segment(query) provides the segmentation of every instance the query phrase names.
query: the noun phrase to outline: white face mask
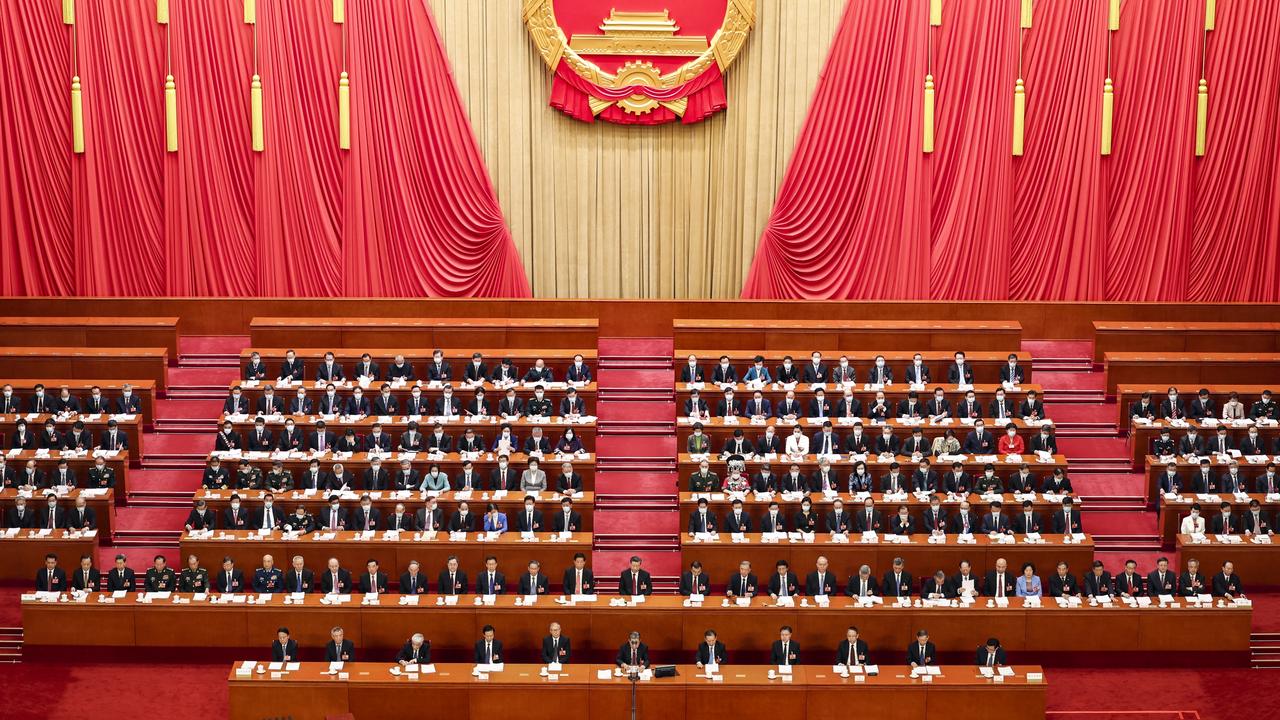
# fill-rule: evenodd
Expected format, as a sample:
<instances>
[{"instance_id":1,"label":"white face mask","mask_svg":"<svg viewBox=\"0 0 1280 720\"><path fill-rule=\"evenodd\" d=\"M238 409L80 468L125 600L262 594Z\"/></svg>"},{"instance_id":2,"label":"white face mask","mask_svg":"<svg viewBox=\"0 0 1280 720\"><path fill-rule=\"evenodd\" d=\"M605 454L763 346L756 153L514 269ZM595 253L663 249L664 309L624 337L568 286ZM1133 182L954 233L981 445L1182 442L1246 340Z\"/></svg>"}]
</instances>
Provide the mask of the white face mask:
<instances>
[{"instance_id":1,"label":"white face mask","mask_svg":"<svg viewBox=\"0 0 1280 720\"><path fill-rule=\"evenodd\" d=\"M783 363L783 367L787 369L789 369L792 367L792 363L789 361L787 361Z\"/></svg>"},{"instance_id":2,"label":"white face mask","mask_svg":"<svg viewBox=\"0 0 1280 720\"><path fill-rule=\"evenodd\" d=\"M131 396L131 391L127 390L126 390L122 392L123 397L127 398Z\"/></svg>"},{"instance_id":3,"label":"white face mask","mask_svg":"<svg viewBox=\"0 0 1280 720\"><path fill-rule=\"evenodd\" d=\"M271 508L273 503L271 501L267 501L265 502L264 503L264 508L269 509Z\"/></svg>"},{"instance_id":4,"label":"white face mask","mask_svg":"<svg viewBox=\"0 0 1280 720\"><path fill-rule=\"evenodd\" d=\"M12 396L12 391L10 390L4 390L3 393L4 397L8 398Z\"/></svg>"},{"instance_id":5,"label":"white face mask","mask_svg":"<svg viewBox=\"0 0 1280 720\"><path fill-rule=\"evenodd\" d=\"M840 363L841 368L847 368L848 366L848 361L846 360L841 360Z\"/></svg>"},{"instance_id":6,"label":"white face mask","mask_svg":"<svg viewBox=\"0 0 1280 720\"><path fill-rule=\"evenodd\" d=\"M1011 359L1008 363L1009 366L1012 367L1016 366L1016 361L1012 360Z\"/></svg>"},{"instance_id":7,"label":"white face mask","mask_svg":"<svg viewBox=\"0 0 1280 720\"><path fill-rule=\"evenodd\" d=\"M235 502L231 503L231 507L234 511L240 507L240 503L238 502Z\"/></svg>"},{"instance_id":8,"label":"white face mask","mask_svg":"<svg viewBox=\"0 0 1280 720\"><path fill-rule=\"evenodd\" d=\"M883 360L876 360L875 364L877 368L882 368L885 364Z\"/></svg>"},{"instance_id":9,"label":"white face mask","mask_svg":"<svg viewBox=\"0 0 1280 720\"><path fill-rule=\"evenodd\" d=\"M920 359L913 359L913 365L918 367L922 364L922 360Z\"/></svg>"}]
</instances>

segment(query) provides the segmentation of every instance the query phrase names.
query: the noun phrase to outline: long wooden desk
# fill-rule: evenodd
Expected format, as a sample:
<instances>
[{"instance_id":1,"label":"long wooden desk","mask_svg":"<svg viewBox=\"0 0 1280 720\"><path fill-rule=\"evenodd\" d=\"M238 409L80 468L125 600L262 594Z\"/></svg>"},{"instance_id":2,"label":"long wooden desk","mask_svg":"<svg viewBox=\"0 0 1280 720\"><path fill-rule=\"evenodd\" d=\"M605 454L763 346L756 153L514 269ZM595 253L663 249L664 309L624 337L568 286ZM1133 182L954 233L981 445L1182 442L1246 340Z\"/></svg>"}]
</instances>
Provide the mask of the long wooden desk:
<instances>
[{"instance_id":1,"label":"long wooden desk","mask_svg":"<svg viewBox=\"0 0 1280 720\"><path fill-rule=\"evenodd\" d=\"M968 560L979 577L994 568L997 558L1005 558L1016 573L1026 561L1036 563L1038 575L1046 580L1058 561L1066 560L1077 579L1093 561L1094 543L1091 537L1065 545L1061 535L1043 535L1045 542L1040 544L1025 543L1020 535L1013 544L995 544L985 535L974 535L975 544L959 544L955 535L948 535L945 543L929 544L927 535L912 535L910 545L884 542L862 543L860 533L851 533L848 543L830 543L827 533L818 532L813 543L795 542L761 543L761 533L746 533L746 543L733 543L727 532L717 541L700 541L681 535L682 566L687 566L695 560L701 561L714 587L722 586L737 572L740 562L747 560L763 586L775 571L776 562L787 559L793 572L803 579L814 567L818 556L828 557L832 573L846 582L863 563L871 567L873 576L880 578L891 569L894 557L904 557L906 569L913 577L913 593L919 594L921 582L940 569L949 577L956 573L962 560Z\"/></svg>"},{"instance_id":2,"label":"long wooden desk","mask_svg":"<svg viewBox=\"0 0 1280 720\"><path fill-rule=\"evenodd\" d=\"M60 567L68 571L78 567L81 556L88 555L96 560L101 530L73 538L64 530L53 531L46 535L38 535L44 530L23 530L13 537L0 537L0 581L20 581L28 591L34 590L37 572L45 568L45 554L57 553Z\"/></svg>"},{"instance_id":3,"label":"long wooden desk","mask_svg":"<svg viewBox=\"0 0 1280 720\"><path fill-rule=\"evenodd\" d=\"M107 488L103 494L91 493L86 496L86 506L93 511L98 529L105 537L110 538L115 521L115 491ZM8 488L0 492L0 517L13 507L18 493L16 489ZM73 510L76 499L86 491L79 489L73 489L58 498L59 507L69 513ZM38 517L40 511L46 508L45 491L39 491L27 500L27 509Z\"/></svg>"},{"instance_id":4,"label":"long wooden desk","mask_svg":"<svg viewBox=\"0 0 1280 720\"><path fill-rule=\"evenodd\" d=\"M94 386L100 387L103 396L113 407L121 394L121 389L124 384L130 384L134 395L139 398L142 408L141 414L145 423L154 421L155 381L148 379L127 380L117 379L110 380L100 379L74 379L56 378L54 379L0 379L0 385L9 384L13 386L15 395L21 397L24 409L30 406L30 401L36 384L44 384L47 393L56 398L59 394L62 387L68 387L72 395L79 399L83 408Z\"/></svg>"},{"instance_id":5,"label":"long wooden desk","mask_svg":"<svg viewBox=\"0 0 1280 720\"><path fill-rule=\"evenodd\" d=\"M1008 651L1023 653L1119 652L1190 653L1248 653L1252 610L1246 607L1136 608L1115 600L1111 605L1064 607L1044 598L1040 607L1027 607L1022 598L1010 598L1006 608L991 606L981 597L970 607L903 607L891 601L862 608L844 595L833 595L825 609L811 600L793 607L777 607L767 596L754 598L749 607L723 606L723 596L708 596L701 606L685 607L679 596L649 596L642 605L612 606L604 594L595 601L561 605L557 595L540 597L535 605L516 605L513 595L498 596L493 606L475 606L475 596L462 596L455 606L440 606L434 593L419 597L419 606L402 605L401 595L382 595L377 605L363 605L359 593L341 605L321 603L321 595L313 594L287 604L279 593L264 602L229 604L197 600L181 605L165 599L141 604L137 593L106 604L95 594L82 603L21 603L26 647L167 647L254 648L264 653L280 625L287 625L305 657L320 657L332 626L341 625L363 660L385 652L388 661L413 632L423 632L439 659L461 656L472 648L484 624L493 624L511 659L533 661L550 622L559 622L572 643L574 663L593 657L611 658L631 630L639 631L650 650L676 662L689 659L707 628L714 628L727 647L729 662L764 661L781 624L792 625L805 665L829 666L847 625L855 624L869 645L871 661L889 665L903 664L906 646L918 628L928 628L939 651L973 657L973 650L994 634ZM165 630L177 625L184 629L179 635ZM1173 625L1180 628L1177 638L1168 636Z\"/></svg>"},{"instance_id":6,"label":"long wooden desk","mask_svg":"<svg viewBox=\"0 0 1280 720\"><path fill-rule=\"evenodd\" d=\"M309 469L309 462L312 457L319 459L321 469L330 474L334 464L342 463L345 474L353 475L357 487L362 473L370 467L369 453L355 453L344 459L339 459L337 454L330 452L322 454L307 453L297 454L293 453L281 458L284 469L291 471L296 483ZM417 453L412 462L412 467L421 473L427 471L431 464L439 464L441 471L449 475L451 479L463 470L463 461L459 453L445 454L441 460L432 460L427 453ZM591 455L577 456L572 460L574 469L581 477L584 491L594 491L595 455ZM489 452L473 461L473 472L478 473L487 483L490 472L497 468L497 459ZM271 470L275 453L246 453L241 456L249 459L251 465L262 470L264 475ZM539 467L547 474L549 486L554 486L554 479L559 473L560 462L553 453L544 458ZM517 453L510 456L510 466L521 472L527 467L528 455ZM399 468L399 456L394 454L383 459L383 467L390 472ZM224 457L223 466L233 470L238 464L238 460ZM208 459L216 454L211 452Z\"/></svg>"},{"instance_id":7,"label":"long wooden desk","mask_svg":"<svg viewBox=\"0 0 1280 720\"><path fill-rule=\"evenodd\" d=\"M1186 409L1190 410L1190 404L1197 396L1200 389L1207 389L1215 403L1219 419L1223 405L1228 401L1232 391L1238 393L1238 399L1244 404L1246 415L1253 403L1259 399L1264 389L1280 392L1280 388L1271 387L1263 385L1207 385L1185 386L1179 388L1180 396ZM1133 403L1140 401L1143 391L1151 391L1151 401L1157 412L1162 401L1167 398L1168 385L1156 385L1148 383L1141 384L1122 384L1116 387L1115 392L1118 413L1117 428L1123 429L1129 426L1131 419L1130 408Z\"/></svg>"},{"instance_id":8,"label":"long wooden desk","mask_svg":"<svg viewBox=\"0 0 1280 720\"><path fill-rule=\"evenodd\" d=\"M1192 503L1201 502L1201 515L1205 518L1207 531L1210 520L1219 513L1219 504L1223 501L1230 503L1238 523L1244 514L1248 512L1250 500L1259 500L1263 514L1267 516L1269 522L1273 522L1277 512L1280 511L1280 499L1269 500L1265 494L1251 493L1248 500L1240 501L1232 494L1217 494L1218 500L1206 503L1193 493L1184 493L1179 500L1169 501L1163 498L1159 499L1158 522L1163 543L1171 546L1176 542L1181 526L1182 520L1189 515Z\"/></svg>"},{"instance_id":9,"label":"long wooden desk","mask_svg":"<svg viewBox=\"0 0 1280 720\"><path fill-rule=\"evenodd\" d=\"M78 316L74 317L0 317L0 346L28 346L45 343L52 345L85 347L106 346L122 346L163 347L176 358L180 318L175 316L161 317L127 316L123 317L103 316L95 317Z\"/></svg>"},{"instance_id":10,"label":"long wooden desk","mask_svg":"<svg viewBox=\"0 0 1280 720\"><path fill-rule=\"evenodd\" d=\"M180 552L183 559L194 553L211 572L220 569L223 557L232 557L238 567L246 572L246 582L251 579L253 569L261 566L262 555L271 554L280 568L287 568L289 559L296 555L304 556L308 567L320 572L333 556L357 578L371 558L379 560L382 570L397 579L412 560L419 560L424 573L433 581L445 567L448 556L458 556L461 568L472 581L484 566L484 558L490 555L497 557L500 570L512 581L516 581L531 560L539 560L551 581L559 581L564 570L572 565L573 554L580 552L589 554L592 549L592 534L575 533L570 540L551 540L552 533L539 533L537 542L524 542L514 530L493 541L475 541L476 533L469 533L466 541L450 541L447 533L435 533L435 540L414 540L415 533L404 533L399 540L385 540L379 531L372 540L356 540L356 532L339 532L334 540L317 540L318 532L287 541L279 530L266 539L250 539L251 531L218 531L209 539L193 539L190 533L184 533L180 542Z\"/></svg>"},{"instance_id":11,"label":"long wooden desk","mask_svg":"<svg viewBox=\"0 0 1280 720\"><path fill-rule=\"evenodd\" d=\"M519 348L524 347L556 347L570 349L578 347L595 347L598 335L598 320L582 318L483 318L461 317L423 318L349 317L333 318L277 317L254 317L250 323L250 340L254 346L296 344L301 337L316 344L350 348L369 346L443 347L448 344Z\"/></svg>"},{"instance_id":12,"label":"long wooden desk","mask_svg":"<svg viewBox=\"0 0 1280 720\"><path fill-rule=\"evenodd\" d=\"M15 346L6 348L0 355L0 377L28 377L36 368L49 377L72 378L142 378L153 380L156 391L163 392L167 386L168 349L161 347L97 347L89 348L77 346Z\"/></svg>"},{"instance_id":13,"label":"long wooden desk","mask_svg":"<svg viewBox=\"0 0 1280 720\"><path fill-rule=\"evenodd\" d=\"M1274 353L1280 351L1280 323L1269 322L1126 322L1094 321L1094 335L1095 360L1102 361L1107 352L1217 352L1225 349L1235 352L1261 352Z\"/></svg>"},{"instance_id":14,"label":"long wooden desk","mask_svg":"<svg viewBox=\"0 0 1280 720\"><path fill-rule=\"evenodd\" d=\"M333 352L337 363L342 364L344 371L353 370L363 353L369 353L375 363L379 364L384 372L397 355L403 355L407 363L412 364L418 377L426 377L426 366L433 361L434 348L371 345L362 349L297 347L281 345L274 347L254 347L241 350L240 369L242 374L253 352L257 350L269 373L278 372L289 347L295 350L296 357L304 361L304 380L314 381L315 369L327 352ZM522 376L537 359L542 358L558 380L562 380L576 353L582 355L586 364L596 371L595 341L578 349L542 348L535 349L523 348L514 349L498 346L440 347L456 378L461 378L466 364L470 362L472 353L478 352L483 355L490 372L504 358L510 358ZM313 342L309 333L303 340Z\"/></svg>"},{"instance_id":15,"label":"long wooden desk","mask_svg":"<svg viewBox=\"0 0 1280 720\"><path fill-rule=\"evenodd\" d=\"M1067 470L1067 458L1062 455L1053 456L1053 462L1041 463L1032 455L1023 455L1023 460L1028 463L1031 474L1041 477L1059 467ZM699 469L700 463L687 453L679 453L678 470L681 484L686 486L688 476ZM869 470L876 479L889 471L889 463L880 461L877 456L871 455L865 460ZM1009 463L999 456L993 463L997 475L1003 478L1020 467L1020 463ZM716 454L708 458L712 470L723 480L727 467L727 463ZM974 455L967 455L963 461L964 469L967 473L981 473L985 463L976 461ZM789 471L791 458L780 456L771 461L774 471L780 475ZM815 457L811 453L799 465L803 474L810 475L819 467ZM898 456L894 459L902 465L900 469L908 480L915 467L909 456ZM831 465L843 477L853 466L847 454ZM758 455L746 460L746 468L749 473L756 473L763 460Z\"/></svg>"},{"instance_id":16,"label":"long wooden desk","mask_svg":"<svg viewBox=\"0 0 1280 720\"><path fill-rule=\"evenodd\" d=\"M482 680L471 676L472 665L436 663L434 675L396 676L389 673L389 663L363 662L344 665L345 679L326 675L327 663L307 663L275 680L270 673L238 678L233 669L228 678L231 720L257 720L267 715L317 720L350 712L360 717L411 717L432 720L479 720L513 714L532 720L563 720L567 707L575 718L587 720L617 720L631 714L633 687L628 678L612 676L612 665L568 665L552 680L540 676L541 665L510 665ZM1044 673L1038 665L1015 665L1015 674L998 683L984 678L971 666L944 666L931 683L912 678L904 665L885 666L861 683L833 672L831 667L794 667L789 680L768 678L769 666L724 665L718 681L709 680L696 665L679 665L677 676L640 681L635 690L635 716L641 720L718 717L728 707L751 708L749 716L785 720L845 717L852 706L868 716L902 719L973 720L992 717L1027 718L1044 716L1047 681L1027 681L1027 673ZM609 673L608 680L599 679L597 671ZM539 689L535 700L530 702L530 690Z\"/></svg>"},{"instance_id":17,"label":"long wooden desk","mask_svg":"<svg viewBox=\"0 0 1280 720\"><path fill-rule=\"evenodd\" d=\"M1213 384L1255 384L1267 381L1280 373L1280 353L1224 352L1182 353L1148 352L1106 352L1103 357L1108 394L1115 394L1118 386L1126 384L1185 385L1198 387Z\"/></svg>"},{"instance_id":18,"label":"long wooden desk","mask_svg":"<svg viewBox=\"0 0 1280 720\"><path fill-rule=\"evenodd\" d=\"M888 350L923 350L946 351L969 350L1018 352L1021 346L1022 328L1020 322L1003 321L868 320L864 321L812 320L763 321L759 320L676 319L672 322L675 346L699 345L745 350L803 347L876 347Z\"/></svg>"},{"instance_id":19,"label":"long wooden desk","mask_svg":"<svg viewBox=\"0 0 1280 720\"><path fill-rule=\"evenodd\" d=\"M930 507L930 503L918 500L913 495L904 501L886 501L883 493L871 493L876 511L880 512L886 525L897 512L898 505L906 505L912 518L919 524L923 521L923 513ZM743 502L743 513L751 519L751 528L760 529L763 518L768 514L769 500L759 499L752 493ZM680 492L680 532L685 531L689 525L689 520L698 507L696 498L705 496L705 493ZM1038 493L1033 501L1033 509L1047 529L1052 526L1052 514L1062 507L1060 502L1051 502ZM732 504L726 494L717 492L708 501L708 509L722 520L732 511ZM795 514L800 508L800 501L791 499L784 500L779 494L770 498L779 503L779 510L790 529ZM814 512L824 518L833 503L821 493L810 493L805 496L811 501ZM990 512L990 502L975 494L969 494L963 498L970 502L971 511L979 518ZM845 511L853 515L865 512L862 501L854 498L843 489L838 497L844 502ZM1011 520L1014 515L1021 513L1021 502L1012 494L1001 495L1005 516ZM948 500L946 495L938 495L948 519L959 511L960 500ZM1076 511L1083 511L1086 503L1079 498L1074 498Z\"/></svg>"},{"instance_id":20,"label":"long wooden desk","mask_svg":"<svg viewBox=\"0 0 1280 720\"><path fill-rule=\"evenodd\" d=\"M271 384L276 395L287 405L295 396L299 383L279 385L273 379L246 385L244 380L236 380L228 383L228 397L234 387L240 386L243 395L249 399L252 408L256 409L258 400L263 397L265 385ZM443 394L443 386L433 386L425 381L392 387L391 393L401 408L405 407L415 386L420 389L423 398L430 400L432 407ZM577 396L582 399L588 414L594 414L597 386L595 381L575 389ZM545 398L552 402L557 411L567 392L562 380L545 389ZM487 381L483 386L491 409L496 411L498 404L505 396L505 390L499 389ZM473 397L474 386L465 386L459 381L448 383L453 387L454 395L464 403ZM534 397L534 385L515 385L517 395L523 403ZM344 400L350 397L355 385L350 379L334 386L337 392ZM316 387L314 382L305 384L309 398L316 402L324 395L324 389ZM380 392L381 381L375 381L364 389L364 394L372 402ZM273 372L279 368L269 366Z\"/></svg>"},{"instance_id":21,"label":"long wooden desk","mask_svg":"<svg viewBox=\"0 0 1280 720\"><path fill-rule=\"evenodd\" d=\"M1159 496L1160 477L1166 472L1166 465L1157 456L1147 455L1144 459L1146 479L1146 499L1151 502ZM1199 462L1192 463L1183 457L1177 457L1177 471L1184 484L1185 492L1191 492L1187 486L1199 473ZM1265 464L1253 464L1242 458L1239 462L1239 474L1248 481L1250 491L1256 478L1265 474ZM1227 472L1229 465L1220 461L1217 456L1203 456L1210 460L1211 471L1215 477ZM1224 495L1224 499L1230 498Z\"/></svg>"},{"instance_id":22,"label":"long wooden desk","mask_svg":"<svg viewBox=\"0 0 1280 720\"><path fill-rule=\"evenodd\" d=\"M514 525L515 514L523 512L525 494L512 491L500 499L495 499L488 492L459 493L455 491L440 494L437 505L443 512L445 523L461 502L467 502L471 511L478 516L483 514L488 503L493 501ZM224 510L228 508L231 494L238 494L246 506L257 512L265 492L260 490L220 490L200 489L195 494L194 499L203 499L222 518ZM373 507L380 510L384 519L393 513L397 503L404 503L407 514L414 514L425 506L425 498L421 492L413 492L406 496L393 492L370 492ZM291 515L299 505L306 508L307 512L314 515L327 509L328 503L324 492L309 495L296 491L274 493L275 504ZM581 531L591 533L593 526L594 492L584 492L581 497L572 498L574 511L581 515ZM554 514L561 513L561 496L554 493L541 493L536 505L549 529ZM359 504L357 499L345 499L342 504L349 514Z\"/></svg>"},{"instance_id":23,"label":"long wooden desk","mask_svg":"<svg viewBox=\"0 0 1280 720\"><path fill-rule=\"evenodd\" d=\"M501 431L501 424L509 424L513 433L522 444L530 435L533 427L541 427L544 435L553 448L567 428L572 428L585 449L591 450L595 448L596 421L566 423L564 417L551 417L545 422L535 422L526 417L508 422L499 417L490 416L487 422L470 423L458 418L443 424L445 433L453 438L455 445L468 428L474 430L477 437L485 439L485 446L490 448ZM284 419L291 418L306 437L315 430L316 421L324 421L327 429L341 438L349 427L360 436L367 436L375 423L380 421L379 416L368 416L361 418L338 416L328 419L314 414L303 416L280 416L265 423L275 439L284 428ZM382 422L383 431L392 437L392 442L398 444L402 433L406 431L411 418L397 414L388 422ZM232 420L234 429L244 438L255 432L256 418L252 416L242 416ZM433 423L439 418L424 416L418 421L419 431L423 436L432 434ZM229 418L224 414L218 417L218 428Z\"/></svg>"},{"instance_id":24,"label":"long wooden desk","mask_svg":"<svg viewBox=\"0 0 1280 720\"><path fill-rule=\"evenodd\" d=\"M47 458L39 456L35 450L27 450L15 455L5 454L6 462L18 475L28 460L36 460L38 468L46 474L57 471L57 462L63 455L57 451L52 451ZM122 504L127 497L130 456L129 451L125 450L105 459L105 463L115 471L114 498ZM90 453L84 455L66 454L69 469L75 472L78 484L83 488L87 482L87 471L95 465L95 458Z\"/></svg>"},{"instance_id":25,"label":"long wooden desk","mask_svg":"<svg viewBox=\"0 0 1280 720\"><path fill-rule=\"evenodd\" d=\"M44 432L44 422L54 418L57 431L62 435L71 430L76 421L83 421L86 429L92 436L96 447L101 440L102 435L108 428L108 421L114 419L112 415L103 414L95 416L74 414L57 416L49 414L43 414L32 417L28 412L20 415L9 414L0 416L0 432L8 439L12 438L19 418L26 420L28 432L38 437ZM129 418L117 417L117 430L128 438L128 448L140 461L144 456L143 443L145 418L140 415L134 415Z\"/></svg>"},{"instance_id":26,"label":"long wooden desk","mask_svg":"<svg viewBox=\"0 0 1280 720\"><path fill-rule=\"evenodd\" d=\"M784 356L791 355L795 366L802 370L815 350L822 353L824 364L831 365L842 355L846 355L857 372L857 377L864 379L876 356L882 355L900 382L915 353L910 350L893 350L881 351L860 346L856 350L846 351L831 349L833 345L812 346L807 349L786 350L772 349L765 350L681 349L678 344L674 353L675 377L679 379L681 370L687 366L687 357L695 354L706 373L710 374L720 355L727 355L741 377L751 365L756 355L763 356L771 374L775 374ZM996 384L1000 382L1000 368L1007 366L1008 352L970 351L962 345L950 351L918 350L935 380L946 381L946 369L954 360L954 351L966 351L966 363L973 367L974 382L980 384ZM1015 351L1025 372L1024 382L1033 382L1033 358L1031 353ZM708 347L708 345L697 345L693 347Z\"/></svg>"},{"instance_id":27,"label":"long wooden desk","mask_svg":"<svg viewBox=\"0 0 1280 720\"><path fill-rule=\"evenodd\" d=\"M815 423L813 418L806 418L800 423L775 419L756 424L748 417L740 417L737 423L726 423L724 417L713 417L702 422L703 432L713 439L712 449L718 451L732 437L735 430L742 429L745 438L755 444L758 438L764 434L766 427L772 425L784 444L798 423L810 440L822 431L821 423ZM863 433L873 444L885 426L892 427L896 438L902 443L911 438L916 427L920 428L928 440L944 436L947 430L952 430L956 438L963 444L966 437L974 428L955 419L946 424L925 423L917 426L904 424L895 418L873 424L867 418L862 418ZM1032 426L1020 419L1012 419L1005 425L996 425L994 419L984 418L985 431L996 442L1005 435L1009 425L1016 427L1027 445L1039 431L1039 425ZM677 447L687 447L686 441L693 429L688 417L680 416L677 420ZM838 418L833 420L833 433L839 438L842 450L845 438L852 433L854 425Z\"/></svg>"},{"instance_id":28,"label":"long wooden desk","mask_svg":"<svg viewBox=\"0 0 1280 720\"><path fill-rule=\"evenodd\" d=\"M1201 544L1192 543L1189 535L1178 534L1176 545L1180 560L1179 571L1185 570L1185 564L1188 559L1197 559L1200 563L1200 570L1207 579L1219 572L1226 561L1232 562L1246 594L1265 588L1273 589L1280 586L1280 542L1273 544L1255 544L1245 537L1240 544L1229 544L1218 542L1213 534L1208 536L1209 542Z\"/></svg>"},{"instance_id":29,"label":"long wooden desk","mask_svg":"<svg viewBox=\"0 0 1280 720\"><path fill-rule=\"evenodd\" d=\"M1127 424L1129 428L1128 441L1131 462L1135 468L1141 467L1144 458L1152 452L1154 441L1159 438L1162 429L1169 429L1171 439L1177 441L1187 434L1187 427L1171 427L1167 421L1157 420L1150 424L1142 424L1130 420ZM1217 427L1224 426L1221 420L1209 426L1195 420L1188 420L1188 426L1196 428L1198 437L1203 438L1207 447L1217 437ZM1227 424L1227 433L1233 449L1238 449L1239 442L1248 436L1250 427ZM1259 437L1264 439L1268 450L1274 449L1276 441L1280 438L1280 427L1276 426L1258 427Z\"/></svg>"}]
</instances>

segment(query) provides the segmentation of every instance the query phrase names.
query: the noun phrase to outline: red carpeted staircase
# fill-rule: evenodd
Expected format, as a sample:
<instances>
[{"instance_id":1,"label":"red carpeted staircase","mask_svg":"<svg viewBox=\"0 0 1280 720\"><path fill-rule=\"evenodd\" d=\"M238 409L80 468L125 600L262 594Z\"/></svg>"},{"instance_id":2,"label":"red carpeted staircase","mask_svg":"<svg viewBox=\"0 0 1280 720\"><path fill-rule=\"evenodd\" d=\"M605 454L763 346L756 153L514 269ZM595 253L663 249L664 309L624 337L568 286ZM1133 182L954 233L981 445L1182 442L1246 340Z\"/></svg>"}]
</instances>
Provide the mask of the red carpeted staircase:
<instances>
[{"instance_id":1,"label":"red carpeted staircase","mask_svg":"<svg viewBox=\"0 0 1280 720\"><path fill-rule=\"evenodd\" d=\"M680 567L678 540L678 481L676 469L674 372L672 367L673 343L672 338L601 338L598 344L597 397L596 500L594 526L595 542L592 564L602 588L615 588L618 575L633 555L641 555L657 589L673 589L678 582Z\"/></svg>"}]
</instances>

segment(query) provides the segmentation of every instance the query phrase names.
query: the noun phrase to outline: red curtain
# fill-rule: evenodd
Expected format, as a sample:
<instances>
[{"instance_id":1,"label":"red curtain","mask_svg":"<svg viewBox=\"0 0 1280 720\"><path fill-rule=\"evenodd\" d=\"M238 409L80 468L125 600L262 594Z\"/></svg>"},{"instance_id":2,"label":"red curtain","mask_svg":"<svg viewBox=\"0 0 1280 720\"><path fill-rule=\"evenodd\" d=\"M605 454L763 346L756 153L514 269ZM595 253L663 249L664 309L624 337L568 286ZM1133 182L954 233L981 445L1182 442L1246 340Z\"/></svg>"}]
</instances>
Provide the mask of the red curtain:
<instances>
[{"instance_id":1,"label":"red curtain","mask_svg":"<svg viewBox=\"0 0 1280 720\"><path fill-rule=\"evenodd\" d=\"M1217 2L1217 29L1209 34L1207 71L1211 93L1208 155L1194 158L1195 99L1204 19L1204 0L1126 0L1120 29L1112 38L1110 74L1116 86L1113 155L1100 156L1101 97L1107 70L1107 0L1035 2L1033 27L1025 33L1022 65L1028 100L1024 157L1011 157L1012 91L1017 72L1018 0L984 3L944 0L943 25L935 30L933 71L937 85L936 152L920 153L926 0L874 3L850 0L743 292L743 297L932 299L1277 301L1280 294L1280 142L1276 139L1280 108L1280 4L1227 0ZM897 112L884 110L889 98L898 100Z\"/></svg>"},{"instance_id":2,"label":"red curtain","mask_svg":"<svg viewBox=\"0 0 1280 720\"><path fill-rule=\"evenodd\" d=\"M4 235L0 291L9 294L408 296L528 296L529 287L465 114L426 1L347 0L347 67L351 74L353 149L338 150L337 76L342 67L342 27L332 24L331 3L259 0L256 55L252 27L243 23L243 0L171 0L169 38L178 99L179 153L165 152L163 88L166 71L165 28L155 22L155 0L78 0L75 30L62 24L60 0L34 0L13 5L0 19L0 57L12 73L0 90L6 133L0 214ZM84 89L86 154L72 156L70 117L71 42L74 31ZM263 82L265 153L250 148L250 83L256 65Z\"/></svg>"}]
</instances>

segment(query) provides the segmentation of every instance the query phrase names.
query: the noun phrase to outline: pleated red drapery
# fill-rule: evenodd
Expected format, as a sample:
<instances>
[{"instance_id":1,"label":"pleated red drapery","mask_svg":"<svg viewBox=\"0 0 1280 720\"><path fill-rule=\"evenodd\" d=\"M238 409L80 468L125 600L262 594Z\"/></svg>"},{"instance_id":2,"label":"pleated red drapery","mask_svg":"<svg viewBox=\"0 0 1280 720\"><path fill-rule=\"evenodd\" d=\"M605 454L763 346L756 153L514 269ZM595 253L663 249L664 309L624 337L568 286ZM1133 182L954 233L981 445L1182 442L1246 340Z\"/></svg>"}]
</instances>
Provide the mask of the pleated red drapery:
<instances>
[{"instance_id":1,"label":"pleated red drapery","mask_svg":"<svg viewBox=\"0 0 1280 720\"><path fill-rule=\"evenodd\" d=\"M0 214L4 235L0 291L10 294L405 296L527 296L530 290L451 75L449 64L425 1L347 0L347 67L351 74L353 150L339 151L337 85L342 63L342 27L333 23L330 3L257 0L258 32L256 67L263 80L265 153L250 149L250 80L255 70L253 27L243 23L243 0L170 0L169 38L178 99L179 153L165 153L163 88L166 70L165 27L157 23L155 0L77 0L76 42L83 86L86 153L72 157L70 124L71 28L62 24L60 0L15 3L0 19L0 59L12 72L0 89L5 127Z\"/></svg>"},{"instance_id":2,"label":"pleated red drapery","mask_svg":"<svg viewBox=\"0 0 1280 720\"><path fill-rule=\"evenodd\" d=\"M1195 96L1204 23L1204 0L1126 0L1120 30L1113 35L1110 73L1116 85L1113 155L1100 156L1101 96L1107 69L1107 0L1035 2L1033 28L1026 32L1022 65L1028 100L1024 157L1011 157L1013 79L1017 77L1018 0L984 3L944 0L943 25L935 30L933 73L938 87L936 151L921 153L921 105L928 0L872 3L850 0L742 294L746 297L942 299L1275 301L1280 298L1280 239L1280 56L1280 4L1218 0L1217 27L1208 37L1209 145L1205 158L1194 158Z\"/></svg>"}]
</instances>

